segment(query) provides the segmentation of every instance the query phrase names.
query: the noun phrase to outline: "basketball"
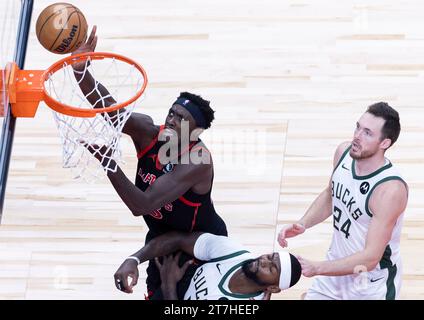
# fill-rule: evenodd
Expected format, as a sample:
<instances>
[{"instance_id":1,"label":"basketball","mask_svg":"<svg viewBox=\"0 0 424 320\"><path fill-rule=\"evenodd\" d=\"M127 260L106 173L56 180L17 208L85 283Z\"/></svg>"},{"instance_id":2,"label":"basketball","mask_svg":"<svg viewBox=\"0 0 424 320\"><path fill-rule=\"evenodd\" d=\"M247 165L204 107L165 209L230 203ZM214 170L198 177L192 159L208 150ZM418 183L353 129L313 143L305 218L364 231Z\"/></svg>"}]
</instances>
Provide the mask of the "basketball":
<instances>
[{"instance_id":1,"label":"basketball","mask_svg":"<svg viewBox=\"0 0 424 320\"><path fill-rule=\"evenodd\" d=\"M88 26L85 18L81 11L76 7L74 5L66 3L55 3L45 8L40 14L36 23L36 34L39 41L43 47L53 53L60 54L65 54L75 51L86 39Z\"/></svg>"}]
</instances>

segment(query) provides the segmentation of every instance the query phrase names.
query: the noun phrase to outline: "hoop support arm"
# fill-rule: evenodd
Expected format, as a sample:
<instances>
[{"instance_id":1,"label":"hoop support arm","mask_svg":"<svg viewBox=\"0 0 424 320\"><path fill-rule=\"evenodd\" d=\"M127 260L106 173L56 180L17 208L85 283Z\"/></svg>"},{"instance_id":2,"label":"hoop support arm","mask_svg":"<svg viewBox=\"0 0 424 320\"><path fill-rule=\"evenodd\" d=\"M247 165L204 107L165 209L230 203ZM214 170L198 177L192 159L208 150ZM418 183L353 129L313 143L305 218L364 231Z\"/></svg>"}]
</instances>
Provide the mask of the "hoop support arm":
<instances>
[{"instance_id":1,"label":"hoop support arm","mask_svg":"<svg viewBox=\"0 0 424 320\"><path fill-rule=\"evenodd\" d=\"M11 63L7 66L6 73L6 80L13 117L35 117L39 102L44 100L43 81L43 76L44 70L20 70L15 63Z\"/></svg>"}]
</instances>

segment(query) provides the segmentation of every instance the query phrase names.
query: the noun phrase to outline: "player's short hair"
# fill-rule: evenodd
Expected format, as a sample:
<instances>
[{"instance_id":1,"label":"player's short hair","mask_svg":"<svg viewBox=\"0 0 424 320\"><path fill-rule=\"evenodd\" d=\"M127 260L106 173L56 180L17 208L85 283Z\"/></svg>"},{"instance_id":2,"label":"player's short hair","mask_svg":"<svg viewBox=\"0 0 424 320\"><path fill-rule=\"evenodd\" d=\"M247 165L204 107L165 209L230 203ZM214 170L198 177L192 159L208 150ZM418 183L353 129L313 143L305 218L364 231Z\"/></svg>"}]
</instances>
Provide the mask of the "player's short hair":
<instances>
[{"instance_id":1,"label":"player's short hair","mask_svg":"<svg viewBox=\"0 0 424 320\"><path fill-rule=\"evenodd\" d=\"M285 290L291 287L296 284L299 280L301 276L302 269L300 264L297 258L288 252L284 251L279 251L280 266L280 270L279 281L278 285L281 290Z\"/></svg>"},{"instance_id":2,"label":"player's short hair","mask_svg":"<svg viewBox=\"0 0 424 320\"><path fill-rule=\"evenodd\" d=\"M210 106L210 101L203 99L200 95L196 95L188 92L181 92L179 97L177 98L184 98L190 100L190 101L198 106L204 117L205 121L205 129L210 128L211 124L214 119L214 112L215 112Z\"/></svg>"},{"instance_id":3,"label":"player's short hair","mask_svg":"<svg viewBox=\"0 0 424 320\"><path fill-rule=\"evenodd\" d=\"M380 102L373 104L368 107L366 112L367 112L377 117L384 118L385 122L382 129L382 140L387 138L391 140L391 144L390 146L394 144L397 140L399 136L401 128L400 122L399 113L386 102Z\"/></svg>"},{"instance_id":4,"label":"player's short hair","mask_svg":"<svg viewBox=\"0 0 424 320\"><path fill-rule=\"evenodd\" d=\"M301 276L302 270L301 266L297 258L291 254L290 253L291 269L291 274L290 287L291 287L296 284L299 280Z\"/></svg>"}]
</instances>

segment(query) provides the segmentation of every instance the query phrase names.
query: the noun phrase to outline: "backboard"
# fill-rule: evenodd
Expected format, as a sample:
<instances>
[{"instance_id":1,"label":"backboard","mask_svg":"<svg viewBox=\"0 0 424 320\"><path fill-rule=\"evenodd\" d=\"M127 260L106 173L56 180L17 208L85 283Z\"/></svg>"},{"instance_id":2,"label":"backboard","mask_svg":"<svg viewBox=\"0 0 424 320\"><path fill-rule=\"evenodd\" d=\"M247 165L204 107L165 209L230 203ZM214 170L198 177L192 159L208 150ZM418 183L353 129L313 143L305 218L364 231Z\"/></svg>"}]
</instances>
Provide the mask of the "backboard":
<instances>
[{"instance_id":1,"label":"backboard","mask_svg":"<svg viewBox=\"0 0 424 320\"><path fill-rule=\"evenodd\" d=\"M8 110L8 97L5 84L5 67L8 61L14 61L14 52L16 45L19 15L21 7L21 1L17 0L5 0L0 2L0 12L1 16L0 33L0 57L1 80L0 110L0 120L2 125L4 121L4 117Z\"/></svg>"},{"instance_id":2,"label":"backboard","mask_svg":"<svg viewBox=\"0 0 424 320\"><path fill-rule=\"evenodd\" d=\"M33 0L2 0L0 3L0 65L1 70L0 74L0 126L1 130L0 135L0 218L1 218L8 171L13 139L15 123L15 118L11 116L9 101L6 83L6 66L8 62L16 62L19 67L23 69L25 57L33 4Z\"/></svg>"}]
</instances>

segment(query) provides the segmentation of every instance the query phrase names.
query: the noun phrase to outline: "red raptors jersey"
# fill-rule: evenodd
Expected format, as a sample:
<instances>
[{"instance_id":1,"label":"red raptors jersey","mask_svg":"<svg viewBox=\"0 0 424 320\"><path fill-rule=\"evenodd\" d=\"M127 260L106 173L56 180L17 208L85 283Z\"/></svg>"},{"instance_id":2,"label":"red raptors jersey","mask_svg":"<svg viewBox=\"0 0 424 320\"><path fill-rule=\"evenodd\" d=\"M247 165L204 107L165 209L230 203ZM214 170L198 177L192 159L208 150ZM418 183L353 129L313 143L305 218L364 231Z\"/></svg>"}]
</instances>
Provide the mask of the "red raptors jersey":
<instances>
[{"instance_id":1,"label":"red raptors jersey","mask_svg":"<svg viewBox=\"0 0 424 320\"><path fill-rule=\"evenodd\" d=\"M173 202L155 210L148 215L143 216L149 229L147 241L154 237L167 232L175 230L184 232L199 231L207 232L219 235L227 235L225 223L215 211L213 204L210 197L212 187L208 193L201 195L189 190ZM135 185L144 192L159 177L173 171L178 164L169 163L162 166L158 158L158 153L161 146L167 142L159 141L157 135L148 147L141 151L138 155L138 162L136 180ZM189 149L180 153L189 152L198 142L194 142L190 144Z\"/></svg>"}]
</instances>

